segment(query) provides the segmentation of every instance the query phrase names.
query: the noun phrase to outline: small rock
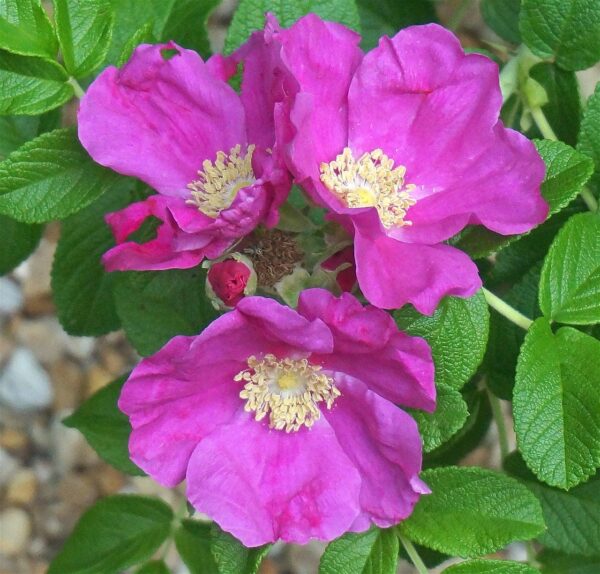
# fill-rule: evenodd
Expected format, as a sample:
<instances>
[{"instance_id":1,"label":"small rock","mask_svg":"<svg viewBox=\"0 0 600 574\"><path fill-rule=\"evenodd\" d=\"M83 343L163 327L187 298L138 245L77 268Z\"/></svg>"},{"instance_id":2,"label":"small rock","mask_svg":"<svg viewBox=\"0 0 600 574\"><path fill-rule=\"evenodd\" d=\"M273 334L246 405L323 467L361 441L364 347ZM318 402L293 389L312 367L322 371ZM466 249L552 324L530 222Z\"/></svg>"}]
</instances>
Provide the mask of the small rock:
<instances>
[{"instance_id":1,"label":"small rock","mask_svg":"<svg viewBox=\"0 0 600 574\"><path fill-rule=\"evenodd\" d=\"M62 411L57 413L50 427L50 450L58 475L63 476L76 467L83 468L95 465L98 461L98 456L88 444L83 436L78 430L69 428L62 424L62 419L71 413Z\"/></svg>"},{"instance_id":2,"label":"small rock","mask_svg":"<svg viewBox=\"0 0 600 574\"><path fill-rule=\"evenodd\" d=\"M52 263L56 246L55 244L43 238L38 247L31 257L15 269L15 275L22 281L24 294L26 299L43 294L51 292L50 278Z\"/></svg>"},{"instance_id":3,"label":"small rock","mask_svg":"<svg viewBox=\"0 0 600 574\"><path fill-rule=\"evenodd\" d=\"M82 391L84 379L82 369L75 363L68 359L62 359L51 365L49 370L51 378L54 384L54 410L73 409L81 404Z\"/></svg>"},{"instance_id":4,"label":"small rock","mask_svg":"<svg viewBox=\"0 0 600 574\"><path fill-rule=\"evenodd\" d=\"M22 451L27 448L29 441L27 434L19 430L11 428L4 428L0 433L0 447L4 448L10 451Z\"/></svg>"},{"instance_id":5,"label":"small rock","mask_svg":"<svg viewBox=\"0 0 600 574\"><path fill-rule=\"evenodd\" d=\"M70 336L65 334L65 346L68 352L75 358L81 360L89 359L93 353L95 345L95 339L92 337L78 337Z\"/></svg>"},{"instance_id":6,"label":"small rock","mask_svg":"<svg viewBox=\"0 0 600 574\"><path fill-rule=\"evenodd\" d=\"M0 554L11 556L21 553L25 548L31 532L31 522L29 516L24 510L17 508L8 508L0 513L0 531L2 535L0 538Z\"/></svg>"},{"instance_id":7,"label":"small rock","mask_svg":"<svg viewBox=\"0 0 600 574\"><path fill-rule=\"evenodd\" d=\"M79 511L88 507L96 500L98 493L96 486L91 476L73 472L66 475L59 483L57 492L60 499L66 501L70 507L76 507Z\"/></svg>"},{"instance_id":8,"label":"small rock","mask_svg":"<svg viewBox=\"0 0 600 574\"><path fill-rule=\"evenodd\" d=\"M9 483L17 471L19 467L18 461L12 456L2 448L0 448L0 487L1 487Z\"/></svg>"},{"instance_id":9,"label":"small rock","mask_svg":"<svg viewBox=\"0 0 600 574\"><path fill-rule=\"evenodd\" d=\"M106 369L114 378L120 375L125 371L127 366L124 354L110 347L105 347L100 349L100 355L103 365Z\"/></svg>"},{"instance_id":10,"label":"small rock","mask_svg":"<svg viewBox=\"0 0 600 574\"><path fill-rule=\"evenodd\" d=\"M93 394L111 382L115 378L106 370L98 365L92 365L87 374L87 384L86 395L89 396Z\"/></svg>"},{"instance_id":11,"label":"small rock","mask_svg":"<svg viewBox=\"0 0 600 574\"><path fill-rule=\"evenodd\" d=\"M38 362L32 352L25 348L17 348L0 375L0 402L15 410L26 411L46 408L52 403L52 387L48 375Z\"/></svg>"},{"instance_id":12,"label":"small rock","mask_svg":"<svg viewBox=\"0 0 600 574\"><path fill-rule=\"evenodd\" d=\"M37 491L37 479L34 472L30 469L20 469L14 476L7 487L6 496L6 500L10 503L21 505L27 505L34 501Z\"/></svg>"},{"instance_id":13,"label":"small rock","mask_svg":"<svg viewBox=\"0 0 600 574\"><path fill-rule=\"evenodd\" d=\"M32 351L39 361L46 364L52 363L58 360L64 352L65 342L65 335L58 321L55 317L41 317L43 318L21 320L15 328L15 335L20 344L28 348Z\"/></svg>"},{"instance_id":14,"label":"small rock","mask_svg":"<svg viewBox=\"0 0 600 574\"><path fill-rule=\"evenodd\" d=\"M102 465L96 475L96 480L99 488L102 495L109 495L114 494L120 490L125 484L125 478L121 472L108 465Z\"/></svg>"},{"instance_id":15,"label":"small rock","mask_svg":"<svg viewBox=\"0 0 600 574\"><path fill-rule=\"evenodd\" d=\"M15 282L5 277L0 277L0 315L10 315L16 313L22 308L23 302L23 296L19 287Z\"/></svg>"}]
</instances>

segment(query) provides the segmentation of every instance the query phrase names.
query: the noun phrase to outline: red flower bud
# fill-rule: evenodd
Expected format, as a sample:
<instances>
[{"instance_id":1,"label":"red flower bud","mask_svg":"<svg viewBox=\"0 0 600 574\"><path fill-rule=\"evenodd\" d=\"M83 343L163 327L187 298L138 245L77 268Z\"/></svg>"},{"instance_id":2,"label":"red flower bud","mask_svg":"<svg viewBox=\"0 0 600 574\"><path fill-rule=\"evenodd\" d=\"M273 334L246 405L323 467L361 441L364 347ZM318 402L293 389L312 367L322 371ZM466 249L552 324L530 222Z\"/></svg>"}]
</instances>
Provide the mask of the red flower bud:
<instances>
[{"instance_id":1,"label":"red flower bud","mask_svg":"<svg viewBox=\"0 0 600 574\"><path fill-rule=\"evenodd\" d=\"M353 246L350 245L337 252L322 263L321 267L326 270L330 271L334 271L344 264L350 264L350 265L338 272L336 277L336 281L342 291L351 292L356 284L357 280Z\"/></svg>"},{"instance_id":2,"label":"red flower bud","mask_svg":"<svg viewBox=\"0 0 600 574\"><path fill-rule=\"evenodd\" d=\"M216 296L228 307L234 307L244 296L252 271L245 263L233 259L229 259L224 261L214 263L210 268L208 272L208 281Z\"/></svg>"}]
</instances>

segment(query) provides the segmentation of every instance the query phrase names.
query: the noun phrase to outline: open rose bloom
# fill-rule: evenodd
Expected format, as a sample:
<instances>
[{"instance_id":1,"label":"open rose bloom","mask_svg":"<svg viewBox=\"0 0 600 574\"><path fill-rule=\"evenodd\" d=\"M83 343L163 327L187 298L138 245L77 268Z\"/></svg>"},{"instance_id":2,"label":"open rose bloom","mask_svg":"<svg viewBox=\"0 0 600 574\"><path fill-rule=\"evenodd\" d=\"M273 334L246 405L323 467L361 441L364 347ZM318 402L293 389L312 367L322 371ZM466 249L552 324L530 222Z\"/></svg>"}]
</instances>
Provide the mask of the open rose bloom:
<instances>
[{"instance_id":1,"label":"open rose bloom","mask_svg":"<svg viewBox=\"0 0 600 574\"><path fill-rule=\"evenodd\" d=\"M234 310L223 315L196 337L176 337L153 356L145 359L133 370L122 391L118 407L129 416L133 429L130 440L131 459L161 484L171 487L186 479L190 503L250 547L281 539L288 542L304 543L313 538L330 541L348 531L364 531L374 524L386 528L409 516L420 495L429 491L418 477L421 467L421 441L415 421L396 405L432 411L436 405L430 349L424 340L401 334L389 314L373 307L364 307L349 293L337 298L323 289L311 289L301 294L297 311L268 298L244 297Z\"/></svg>"},{"instance_id":2,"label":"open rose bloom","mask_svg":"<svg viewBox=\"0 0 600 574\"><path fill-rule=\"evenodd\" d=\"M277 208L285 198L290 186L289 176L276 155L273 128L253 118L262 103L255 101L247 108L242 99L225 81L229 74L222 58L216 57L205 64L198 54L171 44L161 45L140 45L123 69L107 68L93 83L82 101L79 116L79 138L94 160L123 174L138 177L159 193L109 216L107 220L119 244L104 255L104 264L110 270L187 268L196 266L203 258L217 258L236 241L250 232L260 223L274 224L278 219ZM141 245L127 239L151 215L161 221L155 238Z\"/></svg>"},{"instance_id":3,"label":"open rose bloom","mask_svg":"<svg viewBox=\"0 0 600 574\"><path fill-rule=\"evenodd\" d=\"M402 30L393 38L382 37L379 46L364 56L358 46L360 37L341 25L324 21L310 14L282 31L273 17L269 17L264 33L256 33L238 54L249 66L269 68L285 89L275 108L277 138L296 181L354 235L356 270L360 288L370 302L382 308L398 308L410 302L422 313L432 313L443 295L469 297L482 286L475 265L464 252L444 243L468 225L477 224L504 235L524 233L545 219L548 208L539 191L545 167L533 144L525 136L504 127L498 116L502 103L497 65L484 55L465 54L454 34L437 25L415 26Z\"/></svg>"}]
</instances>

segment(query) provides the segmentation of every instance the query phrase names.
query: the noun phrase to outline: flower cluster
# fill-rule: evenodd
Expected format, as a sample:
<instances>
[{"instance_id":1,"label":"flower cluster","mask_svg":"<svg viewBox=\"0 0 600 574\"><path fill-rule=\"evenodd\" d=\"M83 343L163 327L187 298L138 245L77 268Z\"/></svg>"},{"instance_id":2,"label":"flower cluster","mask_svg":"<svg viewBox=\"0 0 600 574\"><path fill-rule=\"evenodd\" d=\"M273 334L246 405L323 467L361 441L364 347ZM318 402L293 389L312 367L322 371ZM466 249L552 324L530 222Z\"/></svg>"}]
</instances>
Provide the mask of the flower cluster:
<instances>
[{"instance_id":1,"label":"flower cluster","mask_svg":"<svg viewBox=\"0 0 600 574\"><path fill-rule=\"evenodd\" d=\"M131 418L131 460L162 484L172 487L186 478L189 502L250 547L281 539L301 543L313 538L330 540L346 532L394 525L409 515L426 486L420 481L421 443L416 423L400 406L431 411L435 408L434 367L427 342L401 333L387 311L408 304L429 315L445 295L469 297L482 286L474 262L448 241L468 225L481 225L503 235L524 233L545 219L548 209L539 191L545 168L531 141L504 126L499 118L501 99L497 66L483 55L465 54L454 34L436 25L408 27L364 55L355 32L310 14L284 30L270 14L264 27L228 58L218 55L204 62L198 54L173 44L139 46L123 69L108 68L90 87L79 112L79 137L96 162L142 180L157 193L106 217L118 244L103 256L108 270L208 267L207 293L217 309L228 310L196 337L177 337L136 367L124 386L118 406ZM149 217L159 220L155 236L142 244L130 238ZM293 183L304 191L304 208L281 211ZM312 224L308 215L317 207L325 212L321 224ZM243 67L240 93L228 82ZM300 218L289 225L290 210ZM361 293L371 305L363 306L358 299Z\"/></svg>"}]
</instances>

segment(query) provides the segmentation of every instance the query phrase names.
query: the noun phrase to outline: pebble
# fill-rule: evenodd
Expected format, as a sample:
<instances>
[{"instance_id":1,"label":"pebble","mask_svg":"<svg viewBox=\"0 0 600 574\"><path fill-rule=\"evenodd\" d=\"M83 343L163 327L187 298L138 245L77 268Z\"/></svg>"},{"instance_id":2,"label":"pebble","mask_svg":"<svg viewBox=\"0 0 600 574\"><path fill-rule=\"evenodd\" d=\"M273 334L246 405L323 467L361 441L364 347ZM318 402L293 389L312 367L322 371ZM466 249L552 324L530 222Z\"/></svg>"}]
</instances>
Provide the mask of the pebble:
<instances>
[{"instance_id":1,"label":"pebble","mask_svg":"<svg viewBox=\"0 0 600 574\"><path fill-rule=\"evenodd\" d=\"M87 374L87 382L86 395L90 396L111 382L115 377L109 372L99 365L92 365Z\"/></svg>"},{"instance_id":2,"label":"pebble","mask_svg":"<svg viewBox=\"0 0 600 574\"><path fill-rule=\"evenodd\" d=\"M23 295L18 285L13 281L5 277L0 277L0 315L4 315L8 316L17 312L23 307Z\"/></svg>"},{"instance_id":3,"label":"pebble","mask_svg":"<svg viewBox=\"0 0 600 574\"><path fill-rule=\"evenodd\" d=\"M6 498L7 502L17 505L29 505L35 499L37 491L37 479L35 473L30 469L25 468L18 471L14 476L8 485L6 492Z\"/></svg>"},{"instance_id":4,"label":"pebble","mask_svg":"<svg viewBox=\"0 0 600 574\"><path fill-rule=\"evenodd\" d=\"M53 407L55 411L78 408L82 401L82 391L84 383L84 379L81 367L71 360L67 359L61 359L50 366L49 370L51 379L54 384L54 400Z\"/></svg>"},{"instance_id":5,"label":"pebble","mask_svg":"<svg viewBox=\"0 0 600 574\"><path fill-rule=\"evenodd\" d=\"M25 450L29 442L27 434L19 430L12 428L4 428L0 433L0 447L4 448L10 451L21 451Z\"/></svg>"},{"instance_id":6,"label":"pebble","mask_svg":"<svg viewBox=\"0 0 600 574\"><path fill-rule=\"evenodd\" d=\"M22 552L25 548L31 532L31 522L27 513L23 509L9 507L0 513L0 531L2 535L0 538L0 554L4 554L8 556L13 556Z\"/></svg>"},{"instance_id":7,"label":"pebble","mask_svg":"<svg viewBox=\"0 0 600 574\"><path fill-rule=\"evenodd\" d=\"M51 403L53 395L51 382L49 376L36 359L32 352L25 348L17 348L14 352L0 375L0 402L17 411L28 411L47 408Z\"/></svg>"},{"instance_id":8,"label":"pebble","mask_svg":"<svg viewBox=\"0 0 600 574\"><path fill-rule=\"evenodd\" d=\"M19 467L18 461L10 454L2 448L0 448L0 487L2 487L9 483L17 471Z\"/></svg>"},{"instance_id":9,"label":"pebble","mask_svg":"<svg viewBox=\"0 0 600 574\"><path fill-rule=\"evenodd\" d=\"M78 430L66 427L62 423L62 419L71 413L63 411L58 411L50 425L49 440L49 446L52 459L55 464L55 470L59 476L63 476L76 467L89 467L98 463L98 456L88 444L83 436Z\"/></svg>"}]
</instances>

